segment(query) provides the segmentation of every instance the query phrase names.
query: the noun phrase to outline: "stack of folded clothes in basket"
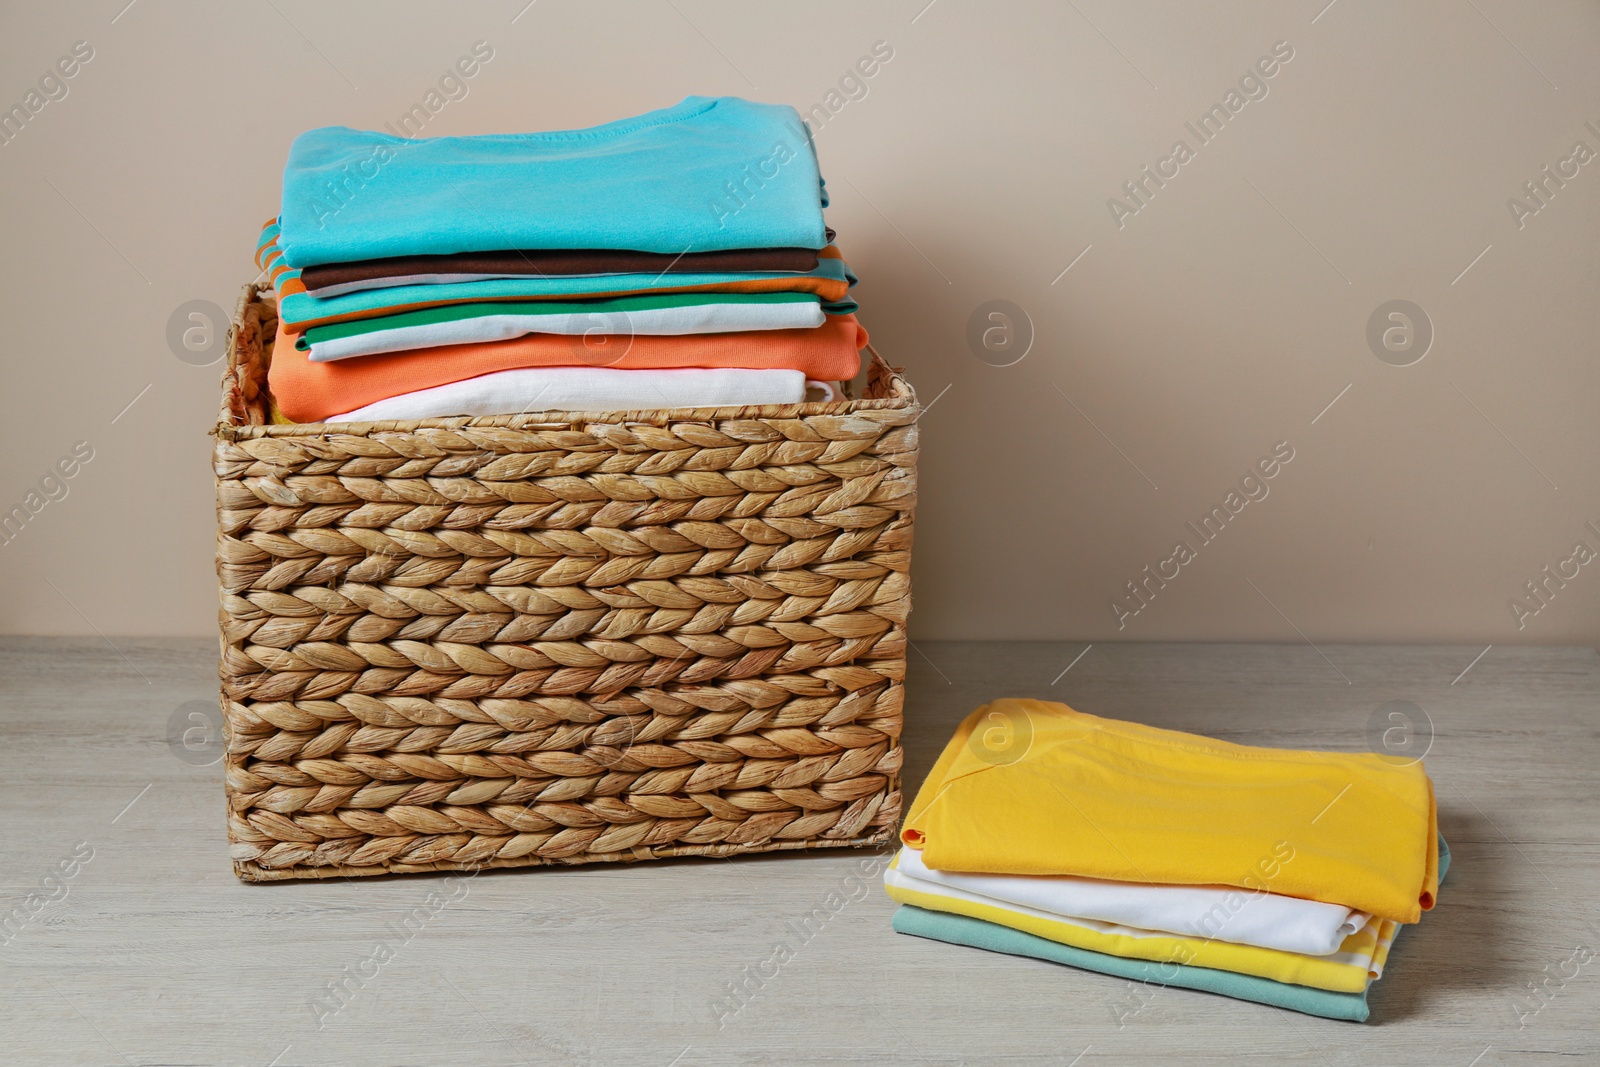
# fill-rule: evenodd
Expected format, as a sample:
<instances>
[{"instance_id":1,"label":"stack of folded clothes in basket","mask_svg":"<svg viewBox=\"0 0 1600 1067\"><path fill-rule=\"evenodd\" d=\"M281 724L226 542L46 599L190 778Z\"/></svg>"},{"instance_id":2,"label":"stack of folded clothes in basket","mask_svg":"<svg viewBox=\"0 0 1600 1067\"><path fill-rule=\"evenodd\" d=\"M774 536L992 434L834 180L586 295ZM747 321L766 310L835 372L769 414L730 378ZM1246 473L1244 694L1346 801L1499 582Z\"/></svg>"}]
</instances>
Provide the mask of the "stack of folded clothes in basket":
<instances>
[{"instance_id":1,"label":"stack of folded clothes in basket","mask_svg":"<svg viewBox=\"0 0 1600 1067\"><path fill-rule=\"evenodd\" d=\"M1420 763L1387 756L1256 748L1079 713L1062 704L1004 699L979 709L962 724L922 787L902 829L903 848L885 875L897 932L1055 962L1144 983L1129 993L1126 1014L1137 1011L1154 987L1176 985L1336 1019L1365 1021L1369 985L1381 975L1397 930L1431 908L1450 857L1437 831L1433 788Z\"/></svg>"},{"instance_id":2,"label":"stack of folded clothes in basket","mask_svg":"<svg viewBox=\"0 0 1600 1067\"><path fill-rule=\"evenodd\" d=\"M856 377L866 339L849 292L855 281L822 221L826 195L808 130L792 108L730 98L691 97L674 107L589 129L543 133L412 139L339 127L312 130L295 139L285 171L280 215L264 228L256 258L278 293L279 328L268 376L276 420L287 422L400 420L566 410L590 411L787 404L841 398L840 384Z\"/></svg>"}]
</instances>

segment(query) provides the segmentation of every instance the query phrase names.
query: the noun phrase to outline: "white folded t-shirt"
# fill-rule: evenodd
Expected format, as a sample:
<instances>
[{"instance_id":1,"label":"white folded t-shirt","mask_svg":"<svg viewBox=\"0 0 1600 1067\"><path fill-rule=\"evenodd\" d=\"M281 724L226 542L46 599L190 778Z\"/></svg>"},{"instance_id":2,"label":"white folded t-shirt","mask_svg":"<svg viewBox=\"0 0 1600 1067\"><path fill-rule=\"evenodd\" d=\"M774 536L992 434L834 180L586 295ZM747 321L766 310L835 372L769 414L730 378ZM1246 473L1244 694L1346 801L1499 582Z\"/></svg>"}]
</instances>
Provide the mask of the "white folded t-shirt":
<instances>
[{"instance_id":1,"label":"white folded t-shirt","mask_svg":"<svg viewBox=\"0 0 1600 1067\"><path fill-rule=\"evenodd\" d=\"M946 872L925 867L917 850L902 848L897 868L902 875L920 882L1035 910L1060 919L1097 921L1140 930L1249 945L1314 956L1337 954L1344 939L1366 927L1372 916L1344 906L1233 887L1135 883L1068 876L1034 876Z\"/></svg>"},{"instance_id":2,"label":"white folded t-shirt","mask_svg":"<svg viewBox=\"0 0 1600 1067\"><path fill-rule=\"evenodd\" d=\"M569 366L505 370L387 398L325 420L331 422L408 420L458 416L482 416L551 411L615 411L669 408L733 407L802 403L807 400L808 384L820 400L837 399L836 390L822 383L808 383L800 370L724 368L626 369Z\"/></svg>"}]
</instances>

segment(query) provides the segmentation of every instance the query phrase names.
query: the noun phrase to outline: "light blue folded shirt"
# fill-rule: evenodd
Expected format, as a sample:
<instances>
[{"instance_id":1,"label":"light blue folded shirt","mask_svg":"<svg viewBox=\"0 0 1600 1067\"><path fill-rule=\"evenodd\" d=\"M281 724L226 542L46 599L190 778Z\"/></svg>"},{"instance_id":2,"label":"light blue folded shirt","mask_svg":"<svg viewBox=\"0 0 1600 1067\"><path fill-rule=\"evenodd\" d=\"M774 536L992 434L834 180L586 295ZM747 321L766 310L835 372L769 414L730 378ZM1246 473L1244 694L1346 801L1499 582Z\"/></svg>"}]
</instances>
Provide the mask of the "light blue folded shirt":
<instances>
[{"instance_id":1,"label":"light blue folded shirt","mask_svg":"<svg viewBox=\"0 0 1600 1067\"><path fill-rule=\"evenodd\" d=\"M284 175L279 246L292 267L403 256L525 249L625 249L664 253L774 247L824 248L823 210L825 195L809 131L793 107L694 95L673 107L582 130L419 139L333 126L306 131L293 141Z\"/></svg>"}]
</instances>

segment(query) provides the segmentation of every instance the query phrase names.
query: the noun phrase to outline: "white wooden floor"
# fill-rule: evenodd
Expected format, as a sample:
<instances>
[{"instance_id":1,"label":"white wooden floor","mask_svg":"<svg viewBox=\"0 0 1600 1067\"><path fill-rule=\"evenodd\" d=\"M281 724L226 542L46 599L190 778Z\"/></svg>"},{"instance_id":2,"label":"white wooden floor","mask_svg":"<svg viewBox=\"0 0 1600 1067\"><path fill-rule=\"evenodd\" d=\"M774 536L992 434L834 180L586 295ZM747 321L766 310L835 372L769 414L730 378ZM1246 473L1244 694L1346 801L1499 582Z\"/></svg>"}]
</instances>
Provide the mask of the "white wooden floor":
<instances>
[{"instance_id":1,"label":"white wooden floor","mask_svg":"<svg viewBox=\"0 0 1600 1067\"><path fill-rule=\"evenodd\" d=\"M1481 649L1276 646L921 644L914 653L907 728L907 790L915 788L961 715L992 696L1059 698L1083 710L1257 744L1354 750L1366 747L1374 712L1396 700L1434 731L1428 762L1455 862L1437 909L1402 935L1366 1025L1338 1023L1170 988L1144 1000L1117 979L895 935L881 889L855 893L851 873L882 864L872 853L833 853L611 867L243 886L227 863L220 769L197 726L194 752L168 743L169 720L186 702L214 700L214 643L200 641L0 640L0 916L11 913L0 954L0 1062L7 1064L462 1064L921 1064L1424 1064L1448 1067L1600 1062L1600 957L1581 965L1600 940L1600 658L1593 649L1492 649L1462 674ZM742 1004L723 999L748 968L754 994ZM318 998L343 980L346 1003Z\"/></svg>"}]
</instances>

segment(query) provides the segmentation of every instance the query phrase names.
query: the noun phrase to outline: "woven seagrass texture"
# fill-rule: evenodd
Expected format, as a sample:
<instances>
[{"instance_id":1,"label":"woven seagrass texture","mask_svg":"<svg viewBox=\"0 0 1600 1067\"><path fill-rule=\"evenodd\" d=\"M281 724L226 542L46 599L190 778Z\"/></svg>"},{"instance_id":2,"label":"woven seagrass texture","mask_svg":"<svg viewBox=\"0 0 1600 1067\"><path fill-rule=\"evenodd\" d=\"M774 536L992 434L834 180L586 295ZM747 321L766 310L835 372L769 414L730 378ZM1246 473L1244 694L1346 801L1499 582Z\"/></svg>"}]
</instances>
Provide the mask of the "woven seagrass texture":
<instances>
[{"instance_id":1,"label":"woven seagrass texture","mask_svg":"<svg viewBox=\"0 0 1600 1067\"><path fill-rule=\"evenodd\" d=\"M873 353L865 399L777 407L525 415L356 424L269 425L265 379L276 318L269 290L246 288L230 338L215 456L229 834L236 874L251 881L870 845L890 839L897 823L918 405L909 385Z\"/></svg>"}]
</instances>

